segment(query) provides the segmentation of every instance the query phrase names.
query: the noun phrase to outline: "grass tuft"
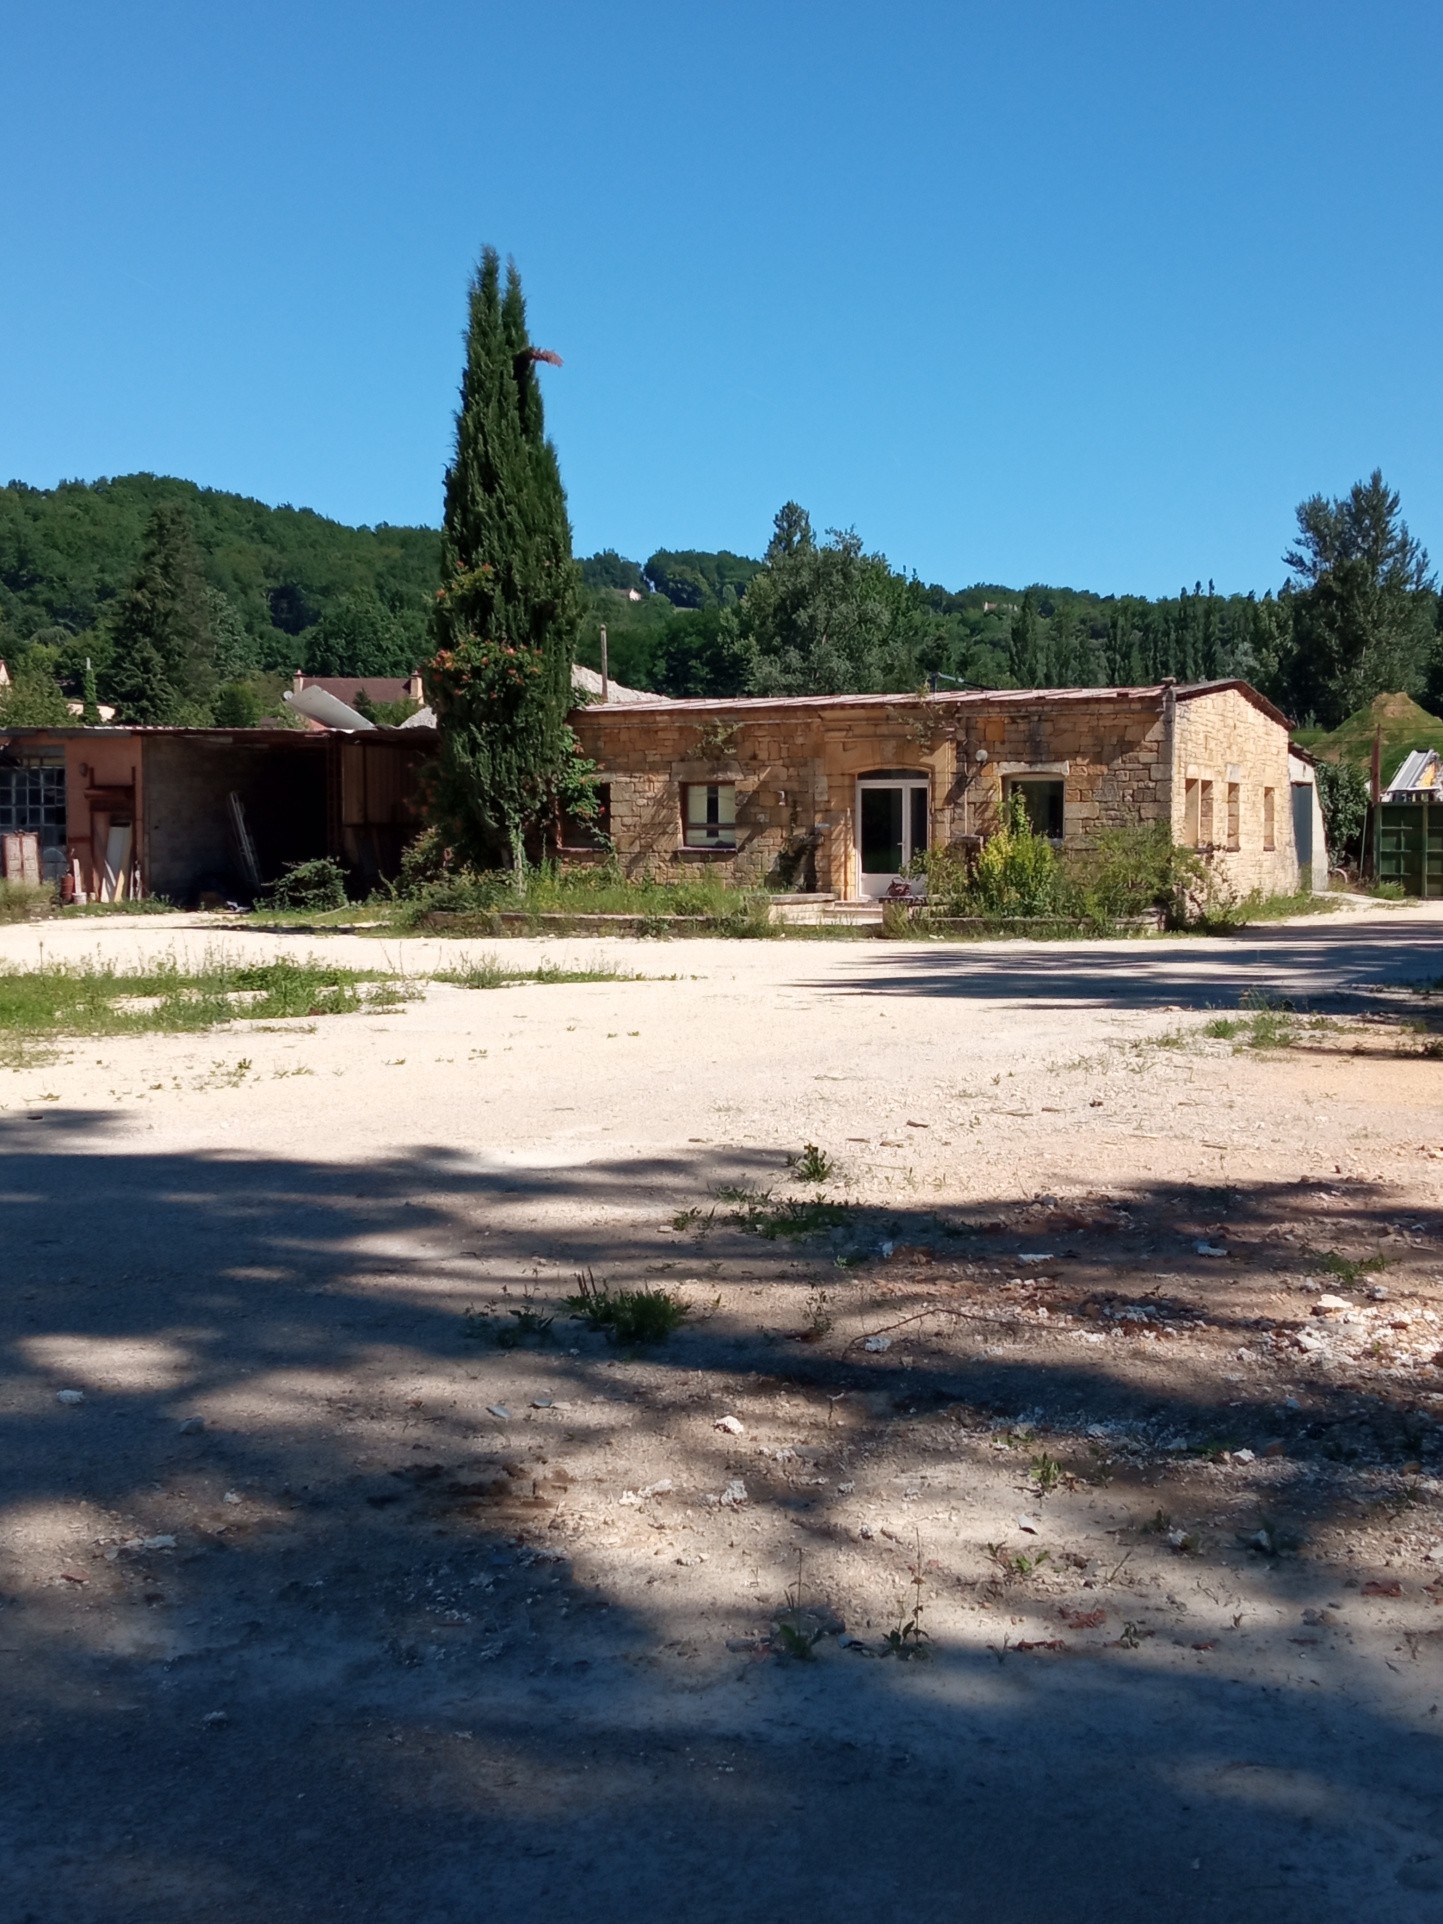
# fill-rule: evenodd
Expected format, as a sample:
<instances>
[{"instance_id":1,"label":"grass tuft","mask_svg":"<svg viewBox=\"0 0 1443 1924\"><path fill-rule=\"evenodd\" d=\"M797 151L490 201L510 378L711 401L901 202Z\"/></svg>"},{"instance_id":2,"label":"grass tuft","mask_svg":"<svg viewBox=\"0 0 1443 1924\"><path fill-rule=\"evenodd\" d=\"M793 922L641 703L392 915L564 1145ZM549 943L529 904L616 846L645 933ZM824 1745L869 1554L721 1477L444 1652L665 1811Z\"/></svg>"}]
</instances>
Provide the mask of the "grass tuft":
<instances>
[{"instance_id":1,"label":"grass tuft","mask_svg":"<svg viewBox=\"0 0 1443 1924\"><path fill-rule=\"evenodd\" d=\"M336 967L311 960L241 965L220 956L207 957L199 966L185 967L173 956L144 968L121 969L101 962L51 963L30 967L0 966L0 1037L13 1042L57 1036L104 1036L200 1032L241 1020L270 1022L397 1007L416 992L391 975Z\"/></svg>"},{"instance_id":2,"label":"grass tuft","mask_svg":"<svg viewBox=\"0 0 1443 1924\"><path fill-rule=\"evenodd\" d=\"M565 1306L570 1316L621 1345L649 1345L664 1341L678 1329L691 1313L688 1306L675 1293L655 1286L612 1291L608 1285L597 1283L590 1268L577 1275L577 1292L566 1299Z\"/></svg>"}]
</instances>

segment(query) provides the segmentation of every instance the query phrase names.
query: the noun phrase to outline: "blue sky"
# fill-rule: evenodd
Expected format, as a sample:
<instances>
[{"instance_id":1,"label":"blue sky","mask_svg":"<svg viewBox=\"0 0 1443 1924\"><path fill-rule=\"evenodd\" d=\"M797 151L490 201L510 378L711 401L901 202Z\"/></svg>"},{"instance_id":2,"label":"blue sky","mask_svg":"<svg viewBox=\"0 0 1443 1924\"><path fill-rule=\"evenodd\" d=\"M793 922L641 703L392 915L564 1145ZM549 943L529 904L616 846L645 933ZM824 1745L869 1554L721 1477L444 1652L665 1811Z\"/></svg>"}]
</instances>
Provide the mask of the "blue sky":
<instances>
[{"instance_id":1,"label":"blue sky","mask_svg":"<svg viewBox=\"0 0 1443 1924\"><path fill-rule=\"evenodd\" d=\"M1275 585L1296 502L1383 466L1415 531L1442 557L1443 8L1433 4L1074 0L678 5L249 0L244 7L50 0L6 10L0 65L0 472L35 483L150 468L360 522L436 521L455 396L466 277L483 241L515 254L526 282L534 339L566 357L545 383L580 552L698 546L760 553L777 506L789 496L931 581L1051 582L1156 594L1211 575L1222 590Z\"/></svg>"}]
</instances>

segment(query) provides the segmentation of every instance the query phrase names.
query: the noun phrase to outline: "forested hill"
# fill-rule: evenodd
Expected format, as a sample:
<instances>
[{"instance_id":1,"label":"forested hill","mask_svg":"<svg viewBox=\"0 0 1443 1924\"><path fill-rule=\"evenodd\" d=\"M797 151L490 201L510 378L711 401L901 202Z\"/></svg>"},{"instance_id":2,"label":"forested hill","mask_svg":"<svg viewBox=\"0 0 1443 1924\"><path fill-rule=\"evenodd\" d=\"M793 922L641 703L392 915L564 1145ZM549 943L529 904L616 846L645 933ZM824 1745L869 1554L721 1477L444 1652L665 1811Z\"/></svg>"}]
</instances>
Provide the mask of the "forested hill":
<instances>
[{"instance_id":1,"label":"forested hill","mask_svg":"<svg viewBox=\"0 0 1443 1924\"><path fill-rule=\"evenodd\" d=\"M902 574L849 531L817 537L804 508L789 502L779 512L764 556L659 549L642 563L609 550L583 559L582 662L599 667L601 626L608 630L610 671L617 681L679 697L908 690L930 679L995 687L1094 685L1238 675L1254 682L1297 719L1328 729L1384 691L1443 701L1443 644L1432 564L1401 518L1398 498L1376 473L1341 499L1304 501L1276 592L1223 596L1201 582L1171 598L1107 596L1064 587L981 585L956 590ZM27 685L0 699L6 718L43 720L82 694L87 660L99 699L116 702L123 717L220 718L232 723L279 710L280 684L296 668L323 675L403 675L425 662L440 564L440 531L418 527L352 528L308 511L144 474L41 490L16 482L0 490L0 653ZM154 644L172 664L166 689L143 686Z\"/></svg>"},{"instance_id":2,"label":"forested hill","mask_svg":"<svg viewBox=\"0 0 1443 1924\"><path fill-rule=\"evenodd\" d=\"M313 672L399 674L414 668L425 651L427 615L439 574L440 535L435 529L408 527L352 528L304 509L275 506L181 480L138 474L90 483L68 482L48 491L13 482L0 491L0 653L49 629L85 639L88 652L103 660L107 615L136 572L148 521L160 501L183 499L209 588L225 596L234 647L249 658L227 664L228 671L309 669Z\"/></svg>"}]
</instances>

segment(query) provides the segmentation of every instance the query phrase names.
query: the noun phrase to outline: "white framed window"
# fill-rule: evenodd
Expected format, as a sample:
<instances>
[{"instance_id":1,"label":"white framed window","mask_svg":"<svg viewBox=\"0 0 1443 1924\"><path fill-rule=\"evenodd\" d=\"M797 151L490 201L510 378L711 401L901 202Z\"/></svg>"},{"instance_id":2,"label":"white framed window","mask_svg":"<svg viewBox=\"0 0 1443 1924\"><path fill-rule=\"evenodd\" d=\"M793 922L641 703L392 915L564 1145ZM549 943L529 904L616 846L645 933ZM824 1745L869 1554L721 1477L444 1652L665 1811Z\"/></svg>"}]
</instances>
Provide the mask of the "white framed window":
<instances>
[{"instance_id":1,"label":"white framed window","mask_svg":"<svg viewBox=\"0 0 1443 1924\"><path fill-rule=\"evenodd\" d=\"M736 848L736 794L734 782L686 784L683 790L683 846L690 848Z\"/></svg>"}]
</instances>

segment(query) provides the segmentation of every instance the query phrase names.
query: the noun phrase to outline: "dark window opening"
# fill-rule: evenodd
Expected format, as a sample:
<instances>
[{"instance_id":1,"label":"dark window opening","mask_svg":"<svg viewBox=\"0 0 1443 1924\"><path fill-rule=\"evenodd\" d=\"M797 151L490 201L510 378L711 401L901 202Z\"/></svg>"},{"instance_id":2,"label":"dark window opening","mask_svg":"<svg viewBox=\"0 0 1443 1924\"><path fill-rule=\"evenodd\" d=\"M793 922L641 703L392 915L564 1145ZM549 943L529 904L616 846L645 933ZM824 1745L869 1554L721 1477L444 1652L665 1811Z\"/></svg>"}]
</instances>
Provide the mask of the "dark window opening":
<instances>
[{"instance_id":1,"label":"dark window opening","mask_svg":"<svg viewBox=\"0 0 1443 1924\"><path fill-rule=\"evenodd\" d=\"M1008 785L1009 794L1021 799L1028 823L1033 833L1057 841L1064 837L1064 783L1060 778L1012 778Z\"/></svg>"},{"instance_id":2,"label":"dark window opening","mask_svg":"<svg viewBox=\"0 0 1443 1924\"><path fill-rule=\"evenodd\" d=\"M609 783L598 783L595 790L596 810L594 815L582 817L563 810L560 831L560 847L565 850L592 850L609 848L611 844L611 787Z\"/></svg>"}]
</instances>

